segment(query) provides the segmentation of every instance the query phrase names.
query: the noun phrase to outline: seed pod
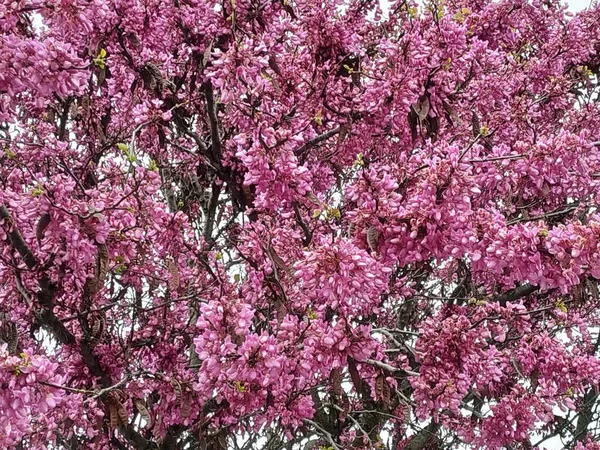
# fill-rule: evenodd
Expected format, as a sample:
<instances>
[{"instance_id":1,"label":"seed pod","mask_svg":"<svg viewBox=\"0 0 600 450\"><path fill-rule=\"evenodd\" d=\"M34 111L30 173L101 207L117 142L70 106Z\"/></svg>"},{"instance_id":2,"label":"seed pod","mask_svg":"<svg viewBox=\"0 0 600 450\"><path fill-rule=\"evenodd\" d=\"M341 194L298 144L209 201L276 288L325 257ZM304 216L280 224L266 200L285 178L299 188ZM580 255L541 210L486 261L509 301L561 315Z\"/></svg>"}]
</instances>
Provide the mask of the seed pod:
<instances>
[{"instance_id":1,"label":"seed pod","mask_svg":"<svg viewBox=\"0 0 600 450\"><path fill-rule=\"evenodd\" d=\"M152 423L152 418L149 411L143 401L137 398L134 402L136 408L142 418L146 423L145 426L147 427L151 427Z\"/></svg>"},{"instance_id":2,"label":"seed pod","mask_svg":"<svg viewBox=\"0 0 600 450\"><path fill-rule=\"evenodd\" d=\"M339 414L338 419L341 423L345 422L346 419L350 410L350 402L348 396L345 391L341 391L340 405L342 409Z\"/></svg>"},{"instance_id":3,"label":"seed pod","mask_svg":"<svg viewBox=\"0 0 600 450\"><path fill-rule=\"evenodd\" d=\"M117 404L117 411L120 422L125 426L128 425L128 416L129 416L127 411L123 404L119 401Z\"/></svg>"},{"instance_id":4,"label":"seed pod","mask_svg":"<svg viewBox=\"0 0 600 450\"><path fill-rule=\"evenodd\" d=\"M117 428L118 424L118 416L117 407L116 403L112 402L110 402L108 406L109 410L109 418L110 428L114 429Z\"/></svg>"},{"instance_id":5,"label":"seed pod","mask_svg":"<svg viewBox=\"0 0 600 450\"><path fill-rule=\"evenodd\" d=\"M104 311L97 311L90 314L88 320L91 325L90 328L90 336L89 343L93 346L97 344L104 336L106 329L106 317Z\"/></svg>"},{"instance_id":6,"label":"seed pod","mask_svg":"<svg viewBox=\"0 0 600 450\"><path fill-rule=\"evenodd\" d=\"M371 226L367 231L367 243L369 247L369 248L372 252L376 253L378 248L378 238L379 236L378 231L375 227Z\"/></svg>"},{"instance_id":7,"label":"seed pod","mask_svg":"<svg viewBox=\"0 0 600 450\"><path fill-rule=\"evenodd\" d=\"M191 409L191 400L190 395L188 392L184 392L181 397L181 414L183 419L187 419L190 415Z\"/></svg>"},{"instance_id":8,"label":"seed pod","mask_svg":"<svg viewBox=\"0 0 600 450\"><path fill-rule=\"evenodd\" d=\"M269 67L278 75L280 76L283 74L282 73L277 63L276 59L274 55L270 54L268 60Z\"/></svg>"},{"instance_id":9,"label":"seed pod","mask_svg":"<svg viewBox=\"0 0 600 450\"><path fill-rule=\"evenodd\" d=\"M481 129L479 117L475 111L472 111L472 133L474 137L476 137L480 135Z\"/></svg>"},{"instance_id":10,"label":"seed pod","mask_svg":"<svg viewBox=\"0 0 600 450\"><path fill-rule=\"evenodd\" d=\"M381 374L377 376L375 384L375 392L377 399L378 400L384 402L384 392L385 377Z\"/></svg>"},{"instance_id":11,"label":"seed pod","mask_svg":"<svg viewBox=\"0 0 600 450\"><path fill-rule=\"evenodd\" d=\"M103 286L106 276L108 269L108 264L109 260L108 249L105 244L98 245L97 260L96 273L99 285Z\"/></svg>"},{"instance_id":12,"label":"seed pod","mask_svg":"<svg viewBox=\"0 0 600 450\"><path fill-rule=\"evenodd\" d=\"M0 321L0 342L3 341L8 344L8 349L9 353L14 354L16 353L18 346L18 332L17 327L15 323L7 320L2 323Z\"/></svg>"},{"instance_id":13,"label":"seed pod","mask_svg":"<svg viewBox=\"0 0 600 450\"><path fill-rule=\"evenodd\" d=\"M404 401L400 401L400 408L402 408L404 423L410 423L411 417L411 408L409 404Z\"/></svg>"},{"instance_id":14,"label":"seed pod","mask_svg":"<svg viewBox=\"0 0 600 450\"><path fill-rule=\"evenodd\" d=\"M350 237L351 237L354 232L355 228L355 227L354 223L350 222L347 229L347 236Z\"/></svg>"},{"instance_id":15,"label":"seed pod","mask_svg":"<svg viewBox=\"0 0 600 450\"><path fill-rule=\"evenodd\" d=\"M340 369L336 368L331 371L330 377L332 392L337 396L341 395L342 390L341 381L341 373Z\"/></svg>"},{"instance_id":16,"label":"seed pod","mask_svg":"<svg viewBox=\"0 0 600 450\"><path fill-rule=\"evenodd\" d=\"M169 288L171 291L175 291L179 288L180 284L180 279L177 264L172 260L170 258L167 264L168 266L168 270L171 276L171 278L169 284Z\"/></svg>"},{"instance_id":17,"label":"seed pod","mask_svg":"<svg viewBox=\"0 0 600 450\"><path fill-rule=\"evenodd\" d=\"M356 363L354 359L349 356L347 360L348 364L348 368L351 378L354 387L357 393L362 392L362 378L361 378L357 368Z\"/></svg>"},{"instance_id":18,"label":"seed pod","mask_svg":"<svg viewBox=\"0 0 600 450\"><path fill-rule=\"evenodd\" d=\"M173 388L176 398L176 400L180 403L181 403L182 395L182 387L180 382L179 381L175 379L171 379L171 384Z\"/></svg>"}]
</instances>

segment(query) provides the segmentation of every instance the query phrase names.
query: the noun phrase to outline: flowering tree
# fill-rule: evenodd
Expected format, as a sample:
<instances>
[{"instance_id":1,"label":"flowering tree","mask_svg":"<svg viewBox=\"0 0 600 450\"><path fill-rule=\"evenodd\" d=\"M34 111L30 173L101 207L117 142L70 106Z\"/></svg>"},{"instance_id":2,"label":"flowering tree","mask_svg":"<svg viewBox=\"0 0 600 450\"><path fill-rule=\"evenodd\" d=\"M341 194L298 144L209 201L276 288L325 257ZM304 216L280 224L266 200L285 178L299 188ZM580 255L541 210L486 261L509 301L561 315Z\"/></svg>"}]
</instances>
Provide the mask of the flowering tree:
<instances>
[{"instance_id":1,"label":"flowering tree","mask_svg":"<svg viewBox=\"0 0 600 450\"><path fill-rule=\"evenodd\" d=\"M431 0L425 4L398 0L382 8L370 0L226 0L1 0L0 19L0 449L368 449L541 448L553 439L565 448L596 449L599 383L600 177L600 8L571 16L558 1Z\"/></svg>"}]
</instances>

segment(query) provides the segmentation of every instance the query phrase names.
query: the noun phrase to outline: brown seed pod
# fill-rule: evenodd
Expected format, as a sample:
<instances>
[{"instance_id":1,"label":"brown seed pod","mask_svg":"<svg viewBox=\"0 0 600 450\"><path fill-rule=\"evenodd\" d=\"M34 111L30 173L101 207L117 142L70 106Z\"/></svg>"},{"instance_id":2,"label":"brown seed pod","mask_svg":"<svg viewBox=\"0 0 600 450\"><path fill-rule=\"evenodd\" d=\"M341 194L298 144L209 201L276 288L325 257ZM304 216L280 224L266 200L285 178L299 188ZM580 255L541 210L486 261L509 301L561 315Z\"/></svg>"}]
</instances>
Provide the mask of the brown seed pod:
<instances>
[{"instance_id":1,"label":"brown seed pod","mask_svg":"<svg viewBox=\"0 0 600 450\"><path fill-rule=\"evenodd\" d=\"M367 243L371 251L376 253L378 248L378 244L379 236L378 230L374 227L372 226L368 228L367 233Z\"/></svg>"},{"instance_id":2,"label":"brown seed pod","mask_svg":"<svg viewBox=\"0 0 600 450\"><path fill-rule=\"evenodd\" d=\"M176 263L171 259L169 259L167 265L168 270L171 277L170 281L169 282L169 288L171 291L175 291L179 288L180 284L180 278L178 268Z\"/></svg>"}]
</instances>

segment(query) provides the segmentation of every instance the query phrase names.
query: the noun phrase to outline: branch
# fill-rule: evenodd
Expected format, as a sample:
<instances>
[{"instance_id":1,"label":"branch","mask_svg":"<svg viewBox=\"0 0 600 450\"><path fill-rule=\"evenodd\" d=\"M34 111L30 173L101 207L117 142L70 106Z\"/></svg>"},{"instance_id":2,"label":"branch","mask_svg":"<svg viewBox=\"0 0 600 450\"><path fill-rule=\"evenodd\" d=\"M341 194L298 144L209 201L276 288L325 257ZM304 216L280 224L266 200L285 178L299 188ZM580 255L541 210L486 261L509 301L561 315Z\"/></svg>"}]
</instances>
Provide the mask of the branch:
<instances>
[{"instance_id":1,"label":"branch","mask_svg":"<svg viewBox=\"0 0 600 450\"><path fill-rule=\"evenodd\" d=\"M89 309L85 310L73 315L60 319L61 322L64 323L71 321L75 319L78 319L91 313L96 312L104 311L110 309L118 304L116 300L112 302L97 308Z\"/></svg>"},{"instance_id":2,"label":"branch","mask_svg":"<svg viewBox=\"0 0 600 450\"><path fill-rule=\"evenodd\" d=\"M40 384L51 387L67 391L76 393L87 394L91 393L91 391L83 389L79 389L52 383L51 382L39 381Z\"/></svg>"},{"instance_id":3,"label":"branch","mask_svg":"<svg viewBox=\"0 0 600 450\"><path fill-rule=\"evenodd\" d=\"M114 436L112 436L111 439L111 443L119 450L130 450Z\"/></svg>"},{"instance_id":4,"label":"branch","mask_svg":"<svg viewBox=\"0 0 600 450\"><path fill-rule=\"evenodd\" d=\"M124 425L119 428L119 432L133 445L135 449L151 449L152 447L147 439L146 439L138 432L132 427L128 425Z\"/></svg>"},{"instance_id":5,"label":"branch","mask_svg":"<svg viewBox=\"0 0 600 450\"><path fill-rule=\"evenodd\" d=\"M385 334L390 337L393 338L392 332L393 333L400 334L404 334L412 336L419 337L421 334L417 332L413 332L408 330L404 330L393 328L394 329L386 328L376 328L371 330L371 332L379 332Z\"/></svg>"},{"instance_id":6,"label":"branch","mask_svg":"<svg viewBox=\"0 0 600 450\"><path fill-rule=\"evenodd\" d=\"M17 289L21 295L25 300L29 308L30 307L31 307L33 303L31 297L25 288L22 282L21 276L19 271L15 270L14 272L15 276L15 282Z\"/></svg>"},{"instance_id":7,"label":"branch","mask_svg":"<svg viewBox=\"0 0 600 450\"><path fill-rule=\"evenodd\" d=\"M304 422L312 426L318 431L322 433L327 439L330 443L334 450L342 450L342 449L335 441L330 433L315 422L309 419L303 419Z\"/></svg>"},{"instance_id":8,"label":"branch","mask_svg":"<svg viewBox=\"0 0 600 450\"><path fill-rule=\"evenodd\" d=\"M392 373L399 372L403 372L410 376L419 376L419 373L412 371L401 369L379 361L371 359L368 359L364 361L365 363L379 367Z\"/></svg>"},{"instance_id":9,"label":"branch","mask_svg":"<svg viewBox=\"0 0 600 450\"><path fill-rule=\"evenodd\" d=\"M60 344L72 344L76 342L75 338L60 321L53 312L53 298L56 287L45 273L41 278L39 284L39 290L37 294L37 299L42 308L36 312L37 324L48 328ZM38 266L38 262L30 249L23 239L7 209L4 205L0 205L0 219L6 220L11 226L12 230L8 233L10 244L23 258L28 268L33 269ZM16 275L17 283L17 288L28 302L29 301L22 287L19 277Z\"/></svg>"},{"instance_id":10,"label":"branch","mask_svg":"<svg viewBox=\"0 0 600 450\"><path fill-rule=\"evenodd\" d=\"M91 398L94 399L100 398L111 391L119 388L132 378L138 375L138 373L134 373L136 374L132 374L128 375L121 380L115 384L101 389L94 394Z\"/></svg>"},{"instance_id":11,"label":"branch","mask_svg":"<svg viewBox=\"0 0 600 450\"><path fill-rule=\"evenodd\" d=\"M162 180L162 184L164 187L164 194L166 198L168 206L169 212L173 213L177 213L177 205L174 192L171 186L170 170L166 168L162 168L159 170Z\"/></svg>"},{"instance_id":12,"label":"branch","mask_svg":"<svg viewBox=\"0 0 600 450\"><path fill-rule=\"evenodd\" d=\"M317 145L333 136L337 135L341 131L339 126L322 134L308 141L300 147L294 151L295 155L300 158L305 156L305 153L312 147Z\"/></svg>"},{"instance_id":13,"label":"branch","mask_svg":"<svg viewBox=\"0 0 600 450\"><path fill-rule=\"evenodd\" d=\"M64 103L64 105L60 120L58 138L59 141L64 141L66 136L66 125L68 120L68 116L70 108L72 102L72 98L67 98Z\"/></svg>"},{"instance_id":14,"label":"branch","mask_svg":"<svg viewBox=\"0 0 600 450\"><path fill-rule=\"evenodd\" d=\"M478 133L474 140L463 150L459 156L458 161L459 162L461 162L464 157L469 150L482 138L482 134Z\"/></svg>"},{"instance_id":15,"label":"branch","mask_svg":"<svg viewBox=\"0 0 600 450\"><path fill-rule=\"evenodd\" d=\"M202 154L207 155L208 151L206 144L202 140L196 133L189 130L185 127L178 127L184 134L193 139ZM182 147L177 144L173 144L178 148L190 153L189 150ZM209 161L212 166L212 161L209 160ZM212 168L217 170L214 167Z\"/></svg>"},{"instance_id":16,"label":"branch","mask_svg":"<svg viewBox=\"0 0 600 450\"><path fill-rule=\"evenodd\" d=\"M506 307L508 302L512 302L520 298L525 297L539 290L539 286L529 284L525 284L498 296L491 301L498 302L502 307Z\"/></svg>"},{"instance_id":17,"label":"branch","mask_svg":"<svg viewBox=\"0 0 600 450\"><path fill-rule=\"evenodd\" d=\"M80 345L80 352L83 361L88 368L91 374L96 377L100 378L100 384L106 387L110 386L110 379L102 368L99 361L88 342L83 338Z\"/></svg>"},{"instance_id":18,"label":"branch","mask_svg":"<svg viewBox=\"0 0 600 450\"><path fill-rule=\"evenodd\" d=\"M308 246L312 240L312 232L303 220L297 203L293 201L293 205L296 221L303 231L304 237L302 243L304 247L308 247Z\"/></svg>"},{"instance_id":19,"label":"branch","mask_svg":"<svg viewBox=\"0 0 600 450\"><path fill-rule=\"evenodd\" d=\"M215 162L220 162L221 158L221 145L219 133L219 127L217 115L217 111L214 99L214 95L212 83L209 81L204 84L204 90L206 98L208 115L210 124L212 144L212 154Z\"/></svg>"},{"instance_id":20,"label":"branch","mask_svg":"<svg viewBox=\"0 0 600 450\"><path fill-rule=\"evenodd\" d=\"M47 328L59 343L69 345L73 345L76 341L75 336L63 325L51 309L44 307L42 309L36 312L37 323L41 326Z\"/></svg>"},{"instance_id":21,"label":"branch","mask_svg":"<svg viewBox=\"0 0 600 450\"><path fill-rule=\"evenodd\" d=\"M373 444L372 441L369 435L364 429L361 425L352 415L353 414L347 414L347 418L351 420L361 433L362 433L363 437L366 437L372 447ZM329 404L330 407L332 407L338 411L343 413L344 409L335 404Z\"/></svg>"},{"instance_id":22,"label":"branch","mask_svg":"<svg viewBox=\"0 0 600 450\"><path fill-rule=\"evenodd\" d=\"M467 162L473 163L482 162L489 162L507 160L511 160L523 158L527 155L522 154L518 154L516 155L510 155L494 157L479 159L471 159Z\"/></svg>"},{"instance_id":23,"label":"branch","mask_svg":"<svg viewBox=\"0 0 600 450\"><path fill-rule=\"evenodd\" d=\"M546 219L558 216L565 215L573 211L577 208L577 204L573 206L570 206L564 209L550 212L546 214L541 215L528 218L521 218L517 219L507 222L507 226L513 225L519 223L530 222L532 221Z\"/></svg>"},{"instance_id":24,"label":"branch","mask_svg":"<svg viewBox=\"0 0 600 450\"><path fill-rule=\"evenodd\" d=\"M211 242L214 227L215 215L218 204L219 197L221 190L221 186L213 182L210 199L208 207L206 216L206 220L203 232L203 236L207 243Z\"/></svg>"},{"instance_id":25,"label":"branch","mask_svg":"<svg viewBox=\"0 0 600 450\"><path fill-rule=\"evenodd\" d=\"M29 269L33 269L38 263L30 248L25 242L22 236L16 226L8 210L4 205L0 205L0 218L6 221L11 229L8 233L10 243L15 250L21 255Z\"/></svg>"}]
</instances>

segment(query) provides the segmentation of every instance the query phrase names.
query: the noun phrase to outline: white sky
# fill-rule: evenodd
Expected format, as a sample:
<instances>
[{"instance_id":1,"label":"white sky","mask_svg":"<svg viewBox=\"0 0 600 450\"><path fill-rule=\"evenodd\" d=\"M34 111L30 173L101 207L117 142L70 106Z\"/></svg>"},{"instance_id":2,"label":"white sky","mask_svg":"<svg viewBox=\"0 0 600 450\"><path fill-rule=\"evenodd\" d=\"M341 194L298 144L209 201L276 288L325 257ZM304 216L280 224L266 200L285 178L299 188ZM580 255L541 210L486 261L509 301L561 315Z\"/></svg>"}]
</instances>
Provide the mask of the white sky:
<instances>
[{"instance_id":1,"label":"white sky","mask_svg":"<svg viewBox=\"0 0 600 450\"><path fill-rule=\"evenodd\" d=\"M571 10L575 12L584 9L590 5L592 3L591 0L568 0L567 3L568 3Z\"/></svg>"}]
</instances>

